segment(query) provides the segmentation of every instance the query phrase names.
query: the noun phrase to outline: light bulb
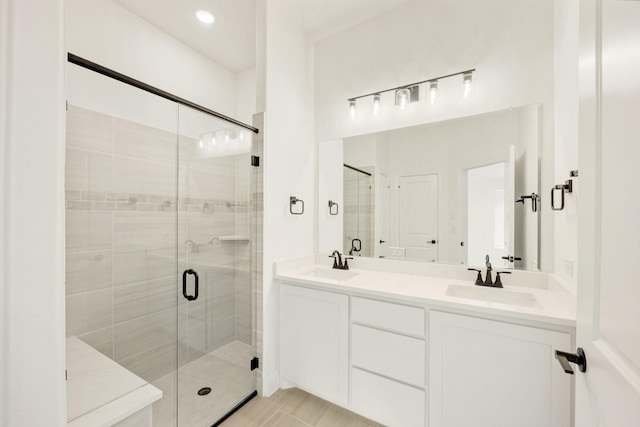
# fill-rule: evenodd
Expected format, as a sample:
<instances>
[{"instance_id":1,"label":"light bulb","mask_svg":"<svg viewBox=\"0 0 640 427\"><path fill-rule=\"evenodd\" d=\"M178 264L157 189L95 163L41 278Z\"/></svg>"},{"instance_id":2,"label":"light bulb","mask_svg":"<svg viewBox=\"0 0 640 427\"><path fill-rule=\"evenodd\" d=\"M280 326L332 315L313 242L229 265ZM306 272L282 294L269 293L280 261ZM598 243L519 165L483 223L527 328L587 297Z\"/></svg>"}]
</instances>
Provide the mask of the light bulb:
<instances>
[{"instance_id":1,"label":"light bulb","mask_svg":"<svg viewBox=\"0 0 640 427\"><path fill-rule=\"evenodd\" d=\"M464 95L464 98L468 98L469 95L471 90L472 80L472 72L467 72L463 74Z\"/></svg>"},{"instance_id":2,"label":"light bulb","mask_svg":"<svg viewBox=\"0 0 640 427\"><path fill-rule=\"evenodd\" d=\"M381 97L382 96L378 93L379 94L374 94L373 101L373 114L376 115L377 115L380 109Z\"/></svg>"},{"instance_id":3,"label":"light bulb","mask_svg":"<svg viewBox=\"0 0 640 427\"><path fill-rule=\"evenodd\" d=\"M197 18L197 19L203 23L207 24L211 24L215 22L215 18L213 14L210 12L206 10L199 10L195 13Z\"/></svg>"},{"instance_id":4,"label":"light bulb","mask_svg":"<svg viewBox=\"0 0 640 427\"><path fill-rule=\"evenodd\" d=\"M436 80L431 82L430 81L429 87L430 103L431 105L435 104L438 94L438 81Z\"/></svg>"},{"instance_id":5,"label":"light bulb","mask_svg":"<svg viewBox=\"0 0 640 427\"><path fill-rule=\"evenodd\" d=\"M401 109L405 109L406 105L408 104L409 100L410 93L408 88L402 88L404 89L400 89L396 92L397 100L397 104Z\"/></svg>"},{"instance_id":6,"label":"light bulb","mask_svg":"<svg viewBox=\"0 0 640 427\"><path fill-rule=\"evenodd\" d=\"M199 138L199 148L201 148L202 150L204 143L202 138L203 137Z\"/></svg>"},{"instance_id":7,"label":"light bulb","mask_svg":"<svg viewBox=\"0 0 640 427\"><path fill-rule=\"evenodd\" d=\"M356 100L349 100L349 102L350 116L352 120L355 119L356 111Z\"/></svg>"}]
</instances>

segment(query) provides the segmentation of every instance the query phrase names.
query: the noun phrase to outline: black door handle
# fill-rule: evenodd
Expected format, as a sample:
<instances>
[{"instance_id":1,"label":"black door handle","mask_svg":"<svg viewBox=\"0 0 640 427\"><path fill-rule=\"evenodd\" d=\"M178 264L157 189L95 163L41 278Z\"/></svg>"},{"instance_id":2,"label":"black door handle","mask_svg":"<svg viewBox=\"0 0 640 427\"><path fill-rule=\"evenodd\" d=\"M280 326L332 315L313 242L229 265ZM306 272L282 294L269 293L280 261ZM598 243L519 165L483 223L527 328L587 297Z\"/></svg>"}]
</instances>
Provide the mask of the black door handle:
<instances>
[{"instance_id":1,"label":"black door handle","mask_svg":"<svg viewBox=\"0 0 640 427\"><path fill-rule=\"evenodd\" d=\"M184 298L189 301L193 301L197 299L199 294L199 278L197 272L192 269L184 270L182 279L183 283L182 291ZM194 295L189 295L187 292L187 275L191 274L195 276L195 291Z\"/></svg>"},{"instance_id":2,"label":"black door handle","mask_svg":"<svg viewBox=\"0 0 640 427\"><path fill-rule=\"evenodd\" d=\"M387 241L381 240L379 240L379 243L382 244L386 242Z\"/></svg>"},{"instance_id":3,"label":"black door handle","mask_svg":"<svg viewBox=\"0 0 640 427\"><path fill-rule=\"evenodd\" d=\"M425 243L431 244L435 244L438 242L435 240L430 240L432 241L428 241Z\"/></svg>"},{"instance_id":4,"label":"black door handle","mask_svg":"<svg viewBox=\"0 0 640 427\"><path fill-rule=\"evenodd\" d=\"M576 353L568 353L557 350L555 352L555 357L561 365L565 373L573 375L574 373L570 363L576 364L581 372L586 372L587 366L586 356L582 348L577 348Z\"/></svg>"}]
</instances>

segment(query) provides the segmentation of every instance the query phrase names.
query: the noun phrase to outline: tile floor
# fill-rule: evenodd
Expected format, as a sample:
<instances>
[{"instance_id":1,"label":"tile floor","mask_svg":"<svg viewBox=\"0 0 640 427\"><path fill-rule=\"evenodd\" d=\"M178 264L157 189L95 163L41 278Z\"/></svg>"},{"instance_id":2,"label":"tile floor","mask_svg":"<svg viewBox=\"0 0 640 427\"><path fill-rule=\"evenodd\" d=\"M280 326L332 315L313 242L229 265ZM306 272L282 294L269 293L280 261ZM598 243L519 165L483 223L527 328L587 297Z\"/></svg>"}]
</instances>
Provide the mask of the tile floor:
<instances>
[{"instance_id":1,"label":"tile floor","mask_svg":"<svg viewBox=\"0 0 640 427\"><path fill-rule=\"evenodd\" d=\"M285 390L281 389L268 398L256 397L249 402L223 423L220 427L362 427L383 426L296 388Z\"/></svg>"}]
</instances>

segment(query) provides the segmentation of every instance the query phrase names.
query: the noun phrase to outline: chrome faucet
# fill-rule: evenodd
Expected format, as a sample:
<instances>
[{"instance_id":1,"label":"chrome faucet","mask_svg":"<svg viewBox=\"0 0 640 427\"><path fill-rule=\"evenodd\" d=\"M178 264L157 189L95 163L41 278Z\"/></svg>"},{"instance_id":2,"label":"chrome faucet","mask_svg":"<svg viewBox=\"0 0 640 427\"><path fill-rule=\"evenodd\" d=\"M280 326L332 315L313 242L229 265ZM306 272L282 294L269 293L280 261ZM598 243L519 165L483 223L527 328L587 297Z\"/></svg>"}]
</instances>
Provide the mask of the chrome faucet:
<instances>
[{"instance_id":1,"label":"chrome faucet","mask_svg":"<svg viewBox=\"0 0 640 427\"><path fill-rule=\"evenodd\" d=\"M471 271L475 271L478 273L476 278L475 285L480 286L486 286L491 287L504 288L501 281L500 274L512 274L508 271L502 271L496 272L496 279L493 283L492 274L492 266L490 262L489 255L486 255L485 259L486 265L486 271L485 280L482 279L482 274L481 270L473 268L467 268Z\"/></svg>"},{"instance_id":2,"label":"chrome faucet","mask_svg":"<svg viewBox=\"0 0 640 427\"><path fill-rule=\"evenodd\" d=\"M349 270L348 261L350 259L354 259L351 257L345 257L344 260L344 265L342 255L338 250L334 250L332 254L329 257L334 259L333 267L331 268L338 269Z\"/></svg>"}]
</instances>

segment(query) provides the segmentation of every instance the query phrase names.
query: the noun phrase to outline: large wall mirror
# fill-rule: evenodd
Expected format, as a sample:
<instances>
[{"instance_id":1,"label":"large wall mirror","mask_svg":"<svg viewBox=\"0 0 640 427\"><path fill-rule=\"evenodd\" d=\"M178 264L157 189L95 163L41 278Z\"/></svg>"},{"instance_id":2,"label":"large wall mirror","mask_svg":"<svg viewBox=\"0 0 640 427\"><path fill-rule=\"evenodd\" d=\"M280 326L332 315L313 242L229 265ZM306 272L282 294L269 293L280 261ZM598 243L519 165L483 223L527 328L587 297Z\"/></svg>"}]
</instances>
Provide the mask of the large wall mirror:
<instances>
[{"instance_id":1,"label":"large wall mirror","mask_svg":"<svg viewBox=\"0 0 640 427\"><path fill-rule=\"evenodd\" d=\"M320 252L337 249L353 256L400 259L416 261L476 265L484 265L487 253L495 267L535 270L539 269L539 176L541 125L541 107L535 104L467 117L323 142L319 143L319 222L322 228L319 234Z\"/></svg>"}]
</instances>

